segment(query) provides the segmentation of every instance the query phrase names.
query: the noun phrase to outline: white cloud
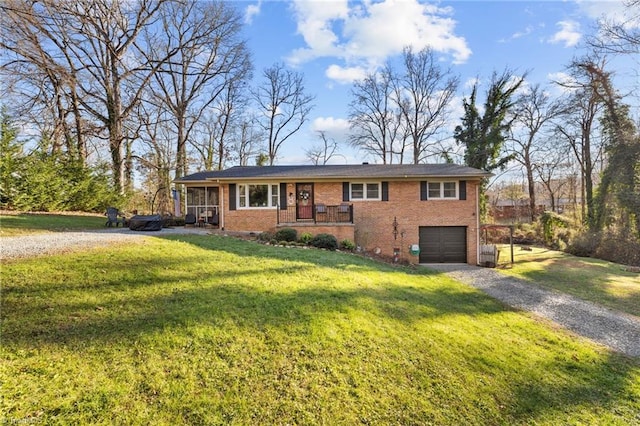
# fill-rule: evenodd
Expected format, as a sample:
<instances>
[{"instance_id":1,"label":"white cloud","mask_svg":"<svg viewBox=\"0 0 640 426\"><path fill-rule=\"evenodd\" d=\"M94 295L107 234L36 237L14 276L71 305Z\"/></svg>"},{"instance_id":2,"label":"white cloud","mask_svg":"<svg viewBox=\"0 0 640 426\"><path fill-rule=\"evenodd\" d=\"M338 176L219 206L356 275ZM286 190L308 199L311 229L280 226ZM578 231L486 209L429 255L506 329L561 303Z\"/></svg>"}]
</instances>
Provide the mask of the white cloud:
<instances>
[{"instance_id":1,"label":"white cloud","mask_svg":"<svg viewBox=\"0 0 640 426\"><path fill-rule=\"evenodd\" d=\"M501 42L506 42L509 40L515 40L526 36L532 33L533 31L533 26L529 25L522 31L519 31L514 33L507 39L502 39L498 41Z\"/></svg>"},{"instance_id":2,"label":"white cloud","mask_svg":"<svg viewBox=\"0 0 640 426\"><path fill-rule=\"evenodd\" d=\"M336 0L329 3L324 1L296 1L294 4L294 11L297 22L297 31L303 37L307 47L295 50L289 59L292 64L299 64L318 57L329 56L340 56L340 49L338 45L338 37L333 29L333 23L348 19L348 14L349 10L347 0Z\"/></svg>"},{"instance_id":3,"label":"white cloud","mask_svg":"<svg viewBox=\"0 0 640 426\"><path fill-rule=\"evenodd\" d=\"M453 11L449 8L441 8L431 5L421 4L417 1L401 1L389 0L377 3L366 3L362 14L352 17L344 24L344 34L348 39L346 46L347 55L362 56L382 61L388 56L400 53L403 47L410 45L417 49L421 49L428 46L439 52L451 54L455 62L460 63L467 60L471 53L464 38L455 36L454 31L456 22L449 17Z\"/></svg>"},{"instance_id":4,"label":"white cloud","mask_svg":"<svg viewBox=\"0 0 640 426\"><path fill-rule=\"evenodd\" d=\"M311 129L314 131L325 131L329 135L343 135L349 132L349 124L348 120L342 118L326 117L318 117L312 122Z\"/></svg>"},{"instance_id":5,"label":"white cloud","mask_svg":"<svg viewBox=\"0 0 640 426\"><path fill-rule=\"evenodd\" d=\"M560 30L556 33L549 40L549 42L554 44L557 43L564 43L565 47L572 47L576 45L579 41L582 35L579 30L580 30L580 26L578 22L569 20L559 21L556 25L560 27Z\"/></svg>"},{"instance_id":6,"label":"white cloud","mask_svg":"<svg viewBox=\"0 0 640 426\"><path fill-rule=\"evenodd\" d=\"M335 64L331 64L327 69L325 73L328 78L342 84L349 84L355 81L365 79L367 71L361 67L343 67Z\"/></svg>"},{"instance_id":7,"label":"white cloud","mask_svg":"<svg viewBox=\"0 0 640 426\"><path fill-rule=\"evenodd\" d=\"M332 57L345 61L345 66L333 65L326 71L327 75L335 76L339 81L344 81L345 74L353 73L358 69L369 69L381 65L388 57L399 54L405 46L412 46L416 51L429 46L435 51L450 56L454 63L463 63L470 57L471 51L465 39L455 34L456 21L451 18L452 9L421 3L417 0L399 0L367 1L355 4L342 0L328 2L299 0L294 3L295 16L298 23L298 32L304 39L307 46L294 50L287 60L294 66L320 57Z\"/></svg>"},{"instance_id":8,"label":"white cloud","mask_svg":"<svg viewBox=\"0 0 640 426\"><path fill-rule=\"evenodd\" d=\"M248 5L245 9L245 18L244 20L246 24L250 24L253 22L253 18L258 15L259 15L261 10L262 0L258 0L257 4L252 4Z\"/></svg>"},{"instance_id":9,"label":"white cloud","mask_svg":"<svg viewBox=\"0 0 640 426\"><path fill-rule=\"evenodd\" d=\"M603 19L612 20L613 22L622 23L628 20L628 9L623 1L592 1L578 0L577 3L580 8L585 15L592 19Z\"/></svg>"}]
</instances>

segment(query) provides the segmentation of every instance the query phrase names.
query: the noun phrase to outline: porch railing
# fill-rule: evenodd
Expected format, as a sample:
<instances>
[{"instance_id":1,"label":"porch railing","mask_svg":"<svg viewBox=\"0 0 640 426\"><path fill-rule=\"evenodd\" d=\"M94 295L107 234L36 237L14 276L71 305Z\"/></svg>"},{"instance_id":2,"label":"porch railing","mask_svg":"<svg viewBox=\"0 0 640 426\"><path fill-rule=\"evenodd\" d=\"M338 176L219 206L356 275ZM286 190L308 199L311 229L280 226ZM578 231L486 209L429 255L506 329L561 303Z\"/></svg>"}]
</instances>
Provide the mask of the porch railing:
<instances>
[{"instance_id":1,"label":"porch railing","mask_svg":"<svg viewBox=\"0 0 640 426\"><path fill-rule=\"evenodd\" d=\"M319 223L323 224L338 223L353 223L353 205L344 203L346 204L335 205L313 204L311 210L302 212L298 210L297 206L289 206L277 209L277 223L280 224L292 223L290 224L301 223Z\"/></svg>"}]
</instances>

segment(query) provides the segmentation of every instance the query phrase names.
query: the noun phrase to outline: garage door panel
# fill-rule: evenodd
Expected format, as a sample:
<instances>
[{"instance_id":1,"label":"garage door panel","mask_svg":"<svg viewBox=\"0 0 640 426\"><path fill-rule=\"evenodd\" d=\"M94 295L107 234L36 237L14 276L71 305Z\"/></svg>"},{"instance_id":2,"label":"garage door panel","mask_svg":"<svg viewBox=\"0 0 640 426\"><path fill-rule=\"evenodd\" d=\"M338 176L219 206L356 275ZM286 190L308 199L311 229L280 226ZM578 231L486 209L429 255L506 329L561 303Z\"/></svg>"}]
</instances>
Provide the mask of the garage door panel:
<instances>
[{"instance_id":1,"label":"garage door panel","mask_svg":"<svg viewBox=\"0 0 640 426\"><path fill-rule=\"evenodd\" d=\"M467 263L466 252L467 247L466 240L466 227L419 227L420 248L421 250L419 258L421 263Z\"/></svg>"}]
</instances>

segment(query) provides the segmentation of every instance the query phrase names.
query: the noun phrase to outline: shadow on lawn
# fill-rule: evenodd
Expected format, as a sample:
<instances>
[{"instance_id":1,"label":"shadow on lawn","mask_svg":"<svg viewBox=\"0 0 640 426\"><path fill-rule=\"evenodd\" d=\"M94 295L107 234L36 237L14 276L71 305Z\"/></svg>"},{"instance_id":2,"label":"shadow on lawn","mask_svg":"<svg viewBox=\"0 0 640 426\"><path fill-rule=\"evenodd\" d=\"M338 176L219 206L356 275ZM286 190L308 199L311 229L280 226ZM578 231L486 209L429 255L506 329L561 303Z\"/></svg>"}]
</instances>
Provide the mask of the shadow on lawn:
<instances>
[{"instance_id":1,"label":"shadow on lawn","mask_svg":"<svg viewBox=\"0 0 640 426\"><path fill-rule=\"evenodd\" d=\"M22 317L15 331L10 323L5 324L3 339L5 343L31 346L37 342L81 346L92 341L110 342L125 339L136 340L141 336L165 329L187 327L197 323L218 326L228 323L240 328L256 330L269 326L300 330L302 334L319 317L330 317L352 310L360 310L374 317L386 318L406 323L447 315L482 315L503 312L503 306L478 293L442 287L428 288L413 288L381 283L375 286L358 289L344 289L323 285L311 286L295 291L279 291L277 282L270 288L259 289L249 285L225 282L237 272L216 274L215 281L205 285L186 288L177 287L186 277L156 279L153 285L168 290L146 297L126 296L127 289L132 290L140 283L119 282L116 289L109 289L109 285L78 288L74 283L46 291L47 300L34 296L34 292L9 291L9 300L22 299L21 306L12 306L13 302L5 301L5 315L18 315ZM77 300L77 291L108 291L113 295L120 294L109 301L89 302L71 301L53 304L51 300ZM263 273L265 269L248 269L241 274L254 275ZM271 268L270 273L290 273L289 268Z\"/></svg>"},{"instance_id":2,"label":"shadow on lawn","mask_svg":"<svg viewBox=\"0 0 640 426\"><path fill-rule=\"evenodd\" d=\"M414 287L382 282L369 286L344 288L327 283L313 283L296 290L280 291L276 281L273 288L252 286L238 281L239 275L256 276L264 273L266 267L252 264L257 258L298 261L294 268L287 266L269 267L269 272L283 275L285 280L294 272L313 271L316 267L331 266L346 270L381 271L381 281L386 271L397 271L429 277L435 275L424 271L414 272L408 269L399 269L360 258L331 253L321 256L316 251L287 249L276 250L252 243L234 242L222 245L220 238L190 237L185 242L206 250L222 250L247 261L237 270L215 272L215 277L204 271L182 271L174 274L171 269L186 261L195 265L207 259L186 257L175 259L144 259L145 264L135 264L136 259L108 259L93 267L122 269L128 263L131 269L124 278L112 279L107 275L101 283L66 282L54 287L45 283L5 290L2 319L13 319L3 325L3 346L16 349L58 344L81 352L87 344L126 344L160 331L187 329L195 324L224 329L226 325L255 334L264 333L267 328L277 328L294 335L305 337L319 320L338 321L354 310L375 321L383 319L404 324L459 315L477 317L502 313L505 307L477 291L460 287L434 284ZM627 380L631 370L639 368L634 362L614 354L586 364L572 359L559 359L555 352L547 356L548 364L510 375L519 378L511 384L514 396L506 403L505 414L512 420L529 420L550 412L567 412L567 400L578 406L593 404L606 405L630 397ZM510 364L500 365L485 348L468 347L468 360L486 357L486 364L498 369L514 367ZM97 290L106 296L97 303L77 296L79 291L92 295ZM556 378L563 375L583 377L580 384L568 386ZM168 273L149 274L154 267L163 268ZM185 236L172 236L167 239L185 241ZM139 294L146 287L157 290ZM536 375L544 375L544 380L536 380Z\"/></svg>"}]
</instances>

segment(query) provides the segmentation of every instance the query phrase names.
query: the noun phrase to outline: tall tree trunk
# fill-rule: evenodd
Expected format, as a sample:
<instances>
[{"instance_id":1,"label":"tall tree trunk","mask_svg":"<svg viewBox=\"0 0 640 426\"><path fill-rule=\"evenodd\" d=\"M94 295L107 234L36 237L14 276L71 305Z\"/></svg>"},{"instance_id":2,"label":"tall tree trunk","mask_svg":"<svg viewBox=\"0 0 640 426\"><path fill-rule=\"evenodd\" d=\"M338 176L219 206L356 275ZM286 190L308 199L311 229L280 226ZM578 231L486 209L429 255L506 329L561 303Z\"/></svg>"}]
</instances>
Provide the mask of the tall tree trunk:
<instances>
[{"instance_id":1,"label":"tall tree trunk","mask_svg":"<svg viewBox=\"0 0 640 426\"><path fill-rule=\"evenodd\" d=\"M187 154L186 150L185 129L185 125L186 121L185 116L183 112L178 112L176 115L176 120L178 124L177 134L176 161L176 179L188 175Z\"/></svg>"},{"instance_id":2,"label":"tall tree trunk","mask_svg":"<svg viewBox=\"0 0 640 426\"><path fill-rule=\"evenodd\" d=\"M583 144L584 172L584 190L586 205L586 222L589 228L593 230L595 225L594 217L593 190L593 166L591 158L591 152L590 131L583 134L584 141Z\"/></svg>"},{"instance_id":3,"label":"tall tree trunk","mask_svg":"<svg viewBox=\"0 0 640 426\"><path fill-rule=\"evenodd\" d=\"M528 154L525 158L526 164L526 168L528 191L529 198L530 218L533 223L537 216L536 204L535 187L535 182L533 174L533 168L530 161Z\"/></svg>"}]
</instances>

